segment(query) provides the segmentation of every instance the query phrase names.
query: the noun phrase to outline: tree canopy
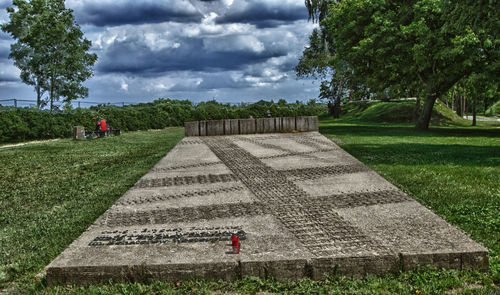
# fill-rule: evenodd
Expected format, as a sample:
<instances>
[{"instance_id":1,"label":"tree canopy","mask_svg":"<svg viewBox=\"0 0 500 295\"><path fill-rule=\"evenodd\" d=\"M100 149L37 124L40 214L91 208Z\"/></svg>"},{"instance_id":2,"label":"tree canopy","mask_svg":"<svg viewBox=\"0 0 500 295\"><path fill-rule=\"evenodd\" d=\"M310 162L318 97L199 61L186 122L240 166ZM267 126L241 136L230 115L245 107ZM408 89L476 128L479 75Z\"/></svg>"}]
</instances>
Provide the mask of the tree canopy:
<instances>
[{"instance_id":1,"label":"tree canopy","mask_svg":"<svg viewBox=\"0 0 500 295\"><path fill-rule=\"evenodd\" d=\"M9 58L13 59L15 64L21 71L20 77L26 84L34 86L37 96L37 104L39 109L43 103L43 94L47 92L49 97L51 110L54 102L63 97L65 101L88 96L88 89L81 84L93 75L92 68L97 59L97 55L89 53L91 42L84 38L83 34L74 19L72 10L65 8L64 0L13 0L13 7L8 7L7 11L10 16L10 21L2 26L2 30L10 34L16 41L11 47Z\"/></svg>"},{"instance_id":2,"label":"tree canopy","mask_svg":"<svg viewBox=\"0 0 500 295\"><path fill-rule=\"evenodd\" d=\"M428 129L431 112L436 99L444 95L459 81L475 73L485 73L492 79L497 79L499 46L498 35L498 20L491 20L493 11L499 11L495 1L464 1L469 3L456 3L445 0L412 0L406 1L384 0L346 0L340 1L314 1L317 9L324 9L324 2L328 2L327 11L321 14L316 10L308 10L321 19L320 28L311 35L311 46L305 49L297 70L298 75L325 73L325 69L330 68L331 73L346 72L338 69L340 64L343 69L348 68L352 79L378 93L390 89L392 93L416 93L424 98L424 108L416 124L417 128Z\"/></svg>"}]
</instances>

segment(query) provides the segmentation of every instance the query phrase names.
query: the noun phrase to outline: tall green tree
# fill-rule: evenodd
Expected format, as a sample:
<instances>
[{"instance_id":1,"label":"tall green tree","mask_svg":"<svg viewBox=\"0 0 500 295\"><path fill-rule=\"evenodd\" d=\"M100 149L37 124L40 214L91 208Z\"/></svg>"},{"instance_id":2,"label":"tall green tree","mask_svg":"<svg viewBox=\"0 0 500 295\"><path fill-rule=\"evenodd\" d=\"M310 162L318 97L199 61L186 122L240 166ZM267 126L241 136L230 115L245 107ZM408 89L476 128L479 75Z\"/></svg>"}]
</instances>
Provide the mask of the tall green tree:
<instances>
[{"instance_id":1,"label":"tall green tree","mask_svg":"<svg viewBox=\"0 0 500 295\"><path fill-rule=\"evenodd\" d=\"M88 89L81 84L93 75L92 68L97 59L97 55L89 53L91 42L86 39L74 19L72 10L65 8L64 0L13 0L13 7L8 7L7 11L10 16L10 21L2 26L2 30L10 34L16 41L11 47L10 57L21 71L20 77L26 84L34 86L37 97L37 105L39 109L43 103L43 94L48 93L51 109L55 108L53 103L61 98L67 101L88 96Z\"/></svg>"},{"instance_id":2,"label":"tall green tree","mask_svg":"<svg viewBox=\"0 0 500 295\"><path fill-rule=\"evenodd\" d=\"M457 26L464 30L470 30L477 37L479 46L480 57L475 64L471 74L463 79L460 84L464 85L469 91L471 99L473 118L472 126L476 126L476 116L478 104L481 104L484 111L498 98L498 89L500 74L500 1L496 0L469 0L457 1L443 0L446 4L447 9L446 14L457 21L449 25Z\"/></svg>"},{"instance_id":3,"label":"tall green tree","mask_svg":"<svg viewBox=\"0 0 500 295\"><path fill-rule=\"evenodd\" d=\"M330 64L331 58L331 54L329 50L327 37L321 27L314 29L309 39L309 44L305 49L295 69L298 77L313 77L321 80L319 98L328 101L329 111L335 118L339 118L341 100L348 95L355 93L354 88L357 88L350 70L347 64L339 60L334 64ZM308 10L309 20L320 23L327 15L329 2L339 2L332 0L306 0L305 5Z\"/></svg>"},{"instance_id":4,"label":"tall green tree","mask_svg":"<svg viewBox=\"0 0 500 295\"><path fill-rule=\"evenodd\" d=\"M396 93L416 93L424 98L424 107L416 122L417 128L428 129L431 114L436 99L446 94L451 87L459 81L475 72L493 72L497 69L495 59L498 53L498 30L493 29L481 30L488 22L489 15L484 13L480 7L470 10L465 5L445 0L411 0L407 1L385 0L370 1L366 0L322 1L306 1L306 6L314 4L316 9L311 11L322 18L319 29L329 54L327 59L323 59L322 63L310 63L335 67L338 63L346 64L351 70L352 76L375 92L382 92L388 89ZM498 8L490 5L496 6L496 0L486 3L490 9ZM326 13L317 13L324 8L324 2L328 2ZM465 20L459 24L458 19ZM305 50L303 58L307 57Z\"/></svg>"}]
</instances>

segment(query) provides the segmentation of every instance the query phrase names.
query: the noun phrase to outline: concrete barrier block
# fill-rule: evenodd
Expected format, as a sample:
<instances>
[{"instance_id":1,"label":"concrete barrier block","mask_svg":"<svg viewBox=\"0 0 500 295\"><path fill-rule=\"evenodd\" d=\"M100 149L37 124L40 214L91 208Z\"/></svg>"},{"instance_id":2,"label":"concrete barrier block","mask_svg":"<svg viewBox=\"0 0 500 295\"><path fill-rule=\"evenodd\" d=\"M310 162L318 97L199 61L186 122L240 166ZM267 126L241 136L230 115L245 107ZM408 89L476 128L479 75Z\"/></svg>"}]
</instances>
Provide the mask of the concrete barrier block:
<instances>
[{"instance_id":1,"label":"concrete barrier block","mask_svg":"<svg viewBox=\"0 0 500 295\"><path fill-rule=\"evenodd\" d=\"M302 132L309 131L308 122L308 117L299 116L297 117L296 118L296 130Z\"/></svg>"},{"instance_id":2,"label":"concrete barrier block","mask_svg":"<svg viewBox=\"0 0 500 295\"><path fill-rule=\"evenodd\" d=\"M401 270L400 259L397 255L382 255L380 256L365 257L364 262L364 268L366 274L372 274L381 275L387 273L393 273L397 272Z\"/></svg>"},{"instance_id":3,"label":"concrete barrier block","mask_svg":"<svg viewBox=\"0 0 500 295\"><path fill-rule=\"evenodd\" d=\"M207 121L199 121L199 136L207 136Z\"/></svg>"},{"instance_id":4,"label":"concrete barrier block","mask_svg":"<svg viewBox=\"0 0 500 295\"><path fill-rule=\"evenodd\" d=\"M461 265L463 270L467 270L476 269L483 271L487 271L489 268L489 258L487 250L483 251L473 252L466 252L461 254Z\"/></svg>"},{"instance_id":5,"label":"concrete barrier block","mask_svg":"<svg viewBox=\"0 0 500 295\"><path fill-rule=\"evenodd\" d=\"M207 136L217 136L224 135L224 120L210 120L212 121L207 121Z\"/></svg>"},{"instance_id":6,"label":"concrete barrier block","mask_svg":"<svg viewBox=\"0 0 500 295\"><path fill-rule=\"evenodd\" d=\"M274 117L275 123L275 132L281 132L283 131L282 126L283 126L282 123L282 118L280 117L276 117L275 119Z\"/></svg>"},{"instance_id":7,"label":"concrete barrier block","mask_svg":"<svg viewBox=\"0 0 500 295\"><path fill-rule=\"evenodd\" d=\"M349 257L345 258L341 257L337 258L323 257L325 258L316 258L311 261L311 267L312 273L311 275L314 280L320 280L325 278L328 276L339 275L343 275L359 277L365 276L364 263L361 257Z\"/></svg>"},{"instance_id":8,"label":"concrete barrier block","mask_svg":"<svg viewBox=\"0 0 500 295\"><path fill-rule=\"evenodd\" d=\"M307 122L308 130L306 131L318 131L319 129L318 117L316 116L309 116L307 117Z\"/></svg>"},{"instance_id":9,"label":"concrete barrier block","mask_svg":"<svg viewBox=\"0 0 500 295\"><path fill-rule=\"evenodd\" d=\"M239 120L240 134L255 134L256 132L255 119L241 119Z\"/></svg>"},{"instance_id":10,"label":"concrete barrier block","mask_svg":"<svg viewBox=\"0 0 500 295\"><path fill-rule=\"evenodd\" d=\"M224 122L224 135L230 135L231 133L231 128L230 121L232 120L228 119L223 120Z\"/></svg>"},{"instance_id":11,"label":"concrete barrier block","mask_svg":"<svg viewBox=\"0 0 500 295\"><path fill-rule=\"evenodd\" d=\"M382 274L400 271L398 257L395 255L383 255L385 256L359 257L337 257L333 258L329 257L317 258L312 259L311 264L311 275L314 280L322 280L328 276L337 275L343 275L357 277L364 277L367 273L374 274Z\"/></svg>"},{"instance_id":12,"label":"concrete barrier block","mask_svg":"<svg viewBox=\"0 0 500 295\"><path fill-rule=\"evenodd\" d=\"M231 135L244 134L267 133L281 132L306 131L318 131L318 118L315 116L299 116L297 117L266 118L248 119L232 119L190 122L185 122L185 132L186 136L208 136Z\"/></svg>"},{"instance_id":13,"label":"concrete barrier block","mask_svg":"<svg viewBox=\"0 0 500 295\"><path fill-rule=\"evenodd\" d=\"M271 261L268 264L268 272L270 276L276 279L281 281L290 280L299 280L308 277L308 274L306 268L307 260L303 259L297 259L293 260Z\"/></svg>"},{"instance_id":14,"label":"concrete barrier block","mask_svg":"<svg viewBox=\"0 0 500 295\"><path fill-rule=\"evenodd\" d=\"M257 118L256 120L255 118L256 124L256 133L264 133L264 118Z\"/></svg>"},{"instance_id":15,"label":"concrete barrier block","mask_svg":"<svg viewBox=\"0 0 500 295\"><path fill-rule=\"evenodd\" d=\"M250 276L264 278L273 278L279 280L295 280L302 279L308 277L307 268L307 260L303 259L299 259L295 260L282 260L260 261L241 261L241 270L242 276Z\"/></svg>"},{"instance_id":16,"label":"concrete barrier block","mask_svg":"<svg viewBox=\"0 0 500 295\"><path fill-rule=\"evenodd\" d=\"M185 136L199 136L200 132L199 131L199 122L197 121L193 121L195 122L185 122Z\"/></svg>"},{"instance_id":17,"label":"concrete barrier block","mask_svg":"<svg viewBox=\"0 0 500 295\"><path fill-rule=\"evenodd\" d=\"M432 265L439 268L454 269L477 269L481 270L488 269L488 264L487 251L480 254L468 252L469 253L458 253L449 251L451 252L429 253L402 253L402 261L403 271L415 270L420 266Z\"/></svg>"},{"instance_id":18,"label":"concrete barrier block","mask_svg":"<svg viewBox=\"0 0 500 295\"><path fill-rule=\"evenodd\" d=\"M230 119L230 133L228 134L237 135L235 134L240 134L239 127L239 119Z\"/></svg>"},{"instance_id":19,"label":"concrete barrier block","mask_svg":"<svg viewBox=\"0 0 500 295\"><path fill-rule=\"evenodd\" d=\"M296 124L296 118L294 117L283 117L282 120L282 132L291 132L296 129L295 122Z\"/></svg>"},{"instance_id":20,"label":"concrete barrier block","mask_svg":"<svg viewBox=\"0 0 500 295\"><path fill-rule=\"evenodd\" d=\"M402 270L405 271L414 270L418 268L420 266L424 266L432 264L432 256L427 253L403 253L401 256Z\"/></svg>"},{"instance_id":21,"label":"concrete barrier block","mask_svg":"<svg viewBox=\"0 0 500 295\"><path fill-rule=\"evenodd\" d=\"M272 133L276 132L275 123L275 119L273 118L264 118L263 120L264 128L264 132L262 133Z\"/></svg>"}]
</instances>

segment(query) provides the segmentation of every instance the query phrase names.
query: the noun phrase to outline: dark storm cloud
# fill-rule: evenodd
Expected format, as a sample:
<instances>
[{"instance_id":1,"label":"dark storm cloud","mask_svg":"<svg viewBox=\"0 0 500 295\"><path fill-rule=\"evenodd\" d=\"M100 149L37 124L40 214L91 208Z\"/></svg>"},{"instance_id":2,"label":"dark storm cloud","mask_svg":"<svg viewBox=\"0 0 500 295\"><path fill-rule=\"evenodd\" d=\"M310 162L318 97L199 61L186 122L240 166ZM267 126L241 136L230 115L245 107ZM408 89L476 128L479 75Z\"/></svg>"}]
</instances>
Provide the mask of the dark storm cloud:
<instances>
[{"instance_id":1,"label":"dark storm cloud","mask_svg":"<svg viewBox=\"0 0 500 295\"><path fill-rule=\"evenodd\" d=\"M8 57L10 53L10 44L4 41L0 41L0 62L3 61L8 58Z\"/></svg>"},{"instance_id":2,"label":"dark storm cloud","mask_svg":"<svg viewBox=\"0 0 500 295\"><path fill-rule=\"evenodd\" d=\"M107 73L118 72L134 73L140 75L147 75L153 73L159 73L177 71L204 71L233 70L240 69L246 65L258 63L262 62L272 57L282 56L287 54L286 48L275 47L258 51L247 50L239 48L234 50L221 48L206 48L206 40L195 38L187 38L179 40L177 48L172 47L159 50L153 50L137 37L133 37L123 41L114 41L107 49L97 67L99 71ZM228 39L235 42L229 36L212 42L223 44ZM232 44L236 46L239 44Z\"/></svg>"},{"instance_id":3,"label":"dark storm cloud","mask_svg":"<svg viewBox=\"0 0 500 295\"><path fill-rule=\"evenodd\" d=\"M279 26L283 24L291 23L298 20L302 20L308 17L306 8L302 5L289 4L285 2L284 3L276 2L239 0L233 3L234 10L233 8L225 14L217 18L216 22L220 24L227 23L248 23L256 25L259 28L270 28Z\"/></svg>"},{"instance_id":4,"label":"dark storm cloud","mask_svg":"<svg viewBox=\"0 0 500 295\"><path fill-rule=\"evenodd\" d=\"M177 22L200 22L203 16L186 1L166 0L168 1L85 1L81 4L69 5L67 7L74 8L77 22L81 24L91 24L97 26L113 26L127 24L137 24L158 23L170 21Z\"/></svg>"},{"instance_id":5,"label":"dark storm cloud","mask_svg":"<svg viewBox=\"0 0 500 295\"><path fill-rule=\"evenodd\" d=\"M0 0L0 9L5 10L5 8L6 8L12 4L12 1L10 0Z\"/></svg>"},{"instance_id":6,"label":"dark storm cloud","mask_svg":"<svg viewBox=\"0 0 500 295\"><path fill-rule=\"evenodd\" d=\"M18 82L20 80L19 77L16 77L12 75L8 74L4 74L0 72L0 83L5 82Z\"/></svg>"},{"instance_id":7,"label":"dark storm cloud","mask_svg":"<svg viewBox=\"0 0 500 295\"><path fill-rule=\"evenodd\" d=\"M135 102L149 101L158 97L186 98L197 101L215 98L224 102L251 102L263 98L284 98L290 101L308 99L317 94L317 86L308 81L296 81L293 69L313 27L307 20L307 11L302 0L143 0L139 1L125 0L66 0L66 7L71 8L86 37L93 42L92 51L98 54L99 59L94 68L94 77L85 82L90 94L88 100L112 102L122 101ZM0 99L14 97L33 99L33 88L22 83L19 78L19 71L7 57L10 50L10 43L14 42L9 35L0 31ZM8 21L8 16L4 7L11 5L11 0L0 0L0 23Z\"/></svg>"},{"instance_id":8,"label":"dark storm cloud","mask_svg":"<svg viewBox=\"0 0 500 295\"><path fill-rule=\"evenodd\" d=\"M203 77L203 81L197 86L197 90L203 90L218 89L222 88L231 89L245 88L250 86L250 84L244 81L235 81L231 76L226 73L215 73L217 74L205 75Z\"/></svg>"},{"instance_id":9,"label":"dark storm cloud","mask_svg":"<svg viewBox=\"0 0 500 295\"><path fill-rule=\"evenodd\" d=\"M12 39L10 35L9 34L4 32L0 30L0 40L10 40Z\"/></svg>"}]
</instances>

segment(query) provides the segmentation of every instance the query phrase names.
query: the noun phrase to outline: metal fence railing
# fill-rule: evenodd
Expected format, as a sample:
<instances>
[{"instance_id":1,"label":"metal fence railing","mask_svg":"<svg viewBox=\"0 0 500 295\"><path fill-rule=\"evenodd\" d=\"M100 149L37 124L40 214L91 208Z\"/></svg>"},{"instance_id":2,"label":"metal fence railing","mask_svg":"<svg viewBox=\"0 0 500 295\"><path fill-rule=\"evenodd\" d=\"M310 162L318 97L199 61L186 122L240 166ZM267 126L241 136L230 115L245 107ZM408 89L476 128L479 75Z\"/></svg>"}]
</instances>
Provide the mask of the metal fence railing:
<instances>
[{"instance_id":1,"label":"metal fence railing","mask_svg":"<svg viewBox=\"0 0 500 295\"><path fill-rule=\"evenodd\" d=\"M85 101L75 100L70 102L74 108L87 108L100 105L103 106L109 106L113 105L118 106L128 106L151 103L156 100L146 101L140 101L138 98L136 102L107 102L104 100L100 102L92 101ZM8 107L25 108L27 107L32 108L37 108L37 101L35 100L17 99L13 98L11 99L0 99L0 106ZM223 105L228 104L232 106L238 106L251 105L256 102L248 103L232 103L218 102ZM186 104L180 101L176 101L175 99L168 104L171 106L181 106L186 107ZM55 109L61 110L65 103L59 101L54 103ZM319 103L316 107L322 108L326 107L326 103ZM294 108L294 106L287 105L283 105L278 108ZM197 103L193 101L191 107L194 107L200 103L204 103L202 102ZM48 104L42 109L49 109ZM288 102L292 104L292 102Z\"/></svg>"},{"instance_id":2,"label":"metal fence railing","mask_svg":"<svg viewBox=\"0 0 500 295\"><path fill-rule=\"evenodd\" d=\"M37 107L37 100L16 99L0 99L0 106L9 106L18 108L18 107L22 108L26 107L35 108ZM76 108L87 107L101 105L115 105L119 106L132 105L137 103L123 102L103 102L81 101L71 101L72 106ZM64 103L58 102L54 105L58 108L63 107Z\"/></svg>"}]
</instances>

